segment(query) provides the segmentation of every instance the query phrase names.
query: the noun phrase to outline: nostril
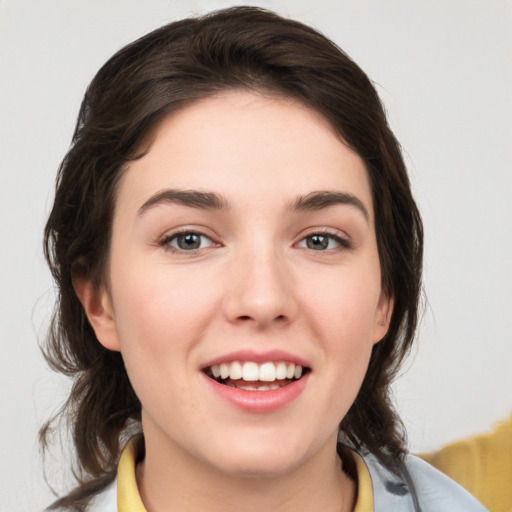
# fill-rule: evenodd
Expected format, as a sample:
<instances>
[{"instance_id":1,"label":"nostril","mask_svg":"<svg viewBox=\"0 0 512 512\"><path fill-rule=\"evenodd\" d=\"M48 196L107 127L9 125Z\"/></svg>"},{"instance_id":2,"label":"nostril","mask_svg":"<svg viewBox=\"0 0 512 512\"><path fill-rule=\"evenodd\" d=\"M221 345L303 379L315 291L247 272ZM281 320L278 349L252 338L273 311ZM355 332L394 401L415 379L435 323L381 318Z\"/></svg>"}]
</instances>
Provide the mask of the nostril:
<instances>
[{"instance_id":1,"label":"nostril","mask_svg":"<svg viewBox=\"0 0 512 512\"><path fill-rule=\"evenodd\" d=\"M237 318L240 320L241 320L245 321L253 319L253 317L249 315L241 315ZM283 321L286 320L286 316L284 315L279 315L275 317L275 320L279 321Z\"/></svg>"}]
</instances>

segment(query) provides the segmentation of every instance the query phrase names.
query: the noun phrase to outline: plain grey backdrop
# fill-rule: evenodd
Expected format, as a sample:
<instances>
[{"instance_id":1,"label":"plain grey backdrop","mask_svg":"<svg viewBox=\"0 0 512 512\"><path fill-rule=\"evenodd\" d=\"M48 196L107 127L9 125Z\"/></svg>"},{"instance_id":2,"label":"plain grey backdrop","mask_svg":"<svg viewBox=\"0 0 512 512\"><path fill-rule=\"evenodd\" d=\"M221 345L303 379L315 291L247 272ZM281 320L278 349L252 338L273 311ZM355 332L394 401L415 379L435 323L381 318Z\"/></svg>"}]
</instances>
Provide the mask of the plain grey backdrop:
<instances>
[{"instance_id":1,"label":"plain grey backdrop","mask_svg":"<svg viewBox=\"0 0 512 512\"><path fill-rule=\"evenodd\" d=\"M356 60L375 82L402 146L426 229L425 287L428 303L419 336L419 345L395 387L397 403L409 432L411 450L429 451L455 439L485 431L512 411L512 29L512 2L505 0L267 0L247 3L263 6L311 24L333 39ZM52 310L53 286L41 252L42 230L51 205L55 172L69 144L81 98L89 81L105 60L124 44L171 20L236 3L231 1L0 0L0 344L0 511L39 511L52 500L43 478L37 443L37 428L58 406L68 387L67 380L48 371L38 348ZM47 462L49 480L58 486L64 481L67 460L50 458Z\"/></svg>"}]
</instances>

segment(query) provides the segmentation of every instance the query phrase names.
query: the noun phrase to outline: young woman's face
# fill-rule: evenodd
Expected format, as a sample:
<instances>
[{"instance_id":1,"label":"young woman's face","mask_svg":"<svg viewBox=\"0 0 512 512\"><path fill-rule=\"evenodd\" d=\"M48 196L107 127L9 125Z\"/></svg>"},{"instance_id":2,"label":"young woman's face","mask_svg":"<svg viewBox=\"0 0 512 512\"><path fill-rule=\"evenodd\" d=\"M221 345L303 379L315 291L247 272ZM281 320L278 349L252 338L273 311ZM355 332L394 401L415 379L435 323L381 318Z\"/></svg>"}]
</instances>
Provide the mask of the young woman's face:
<instances>
[{"instance_id":1,"label":"young woman's face","mask_svg":"<svg viewBox=\"0 0 512 512\"><path fill-rule=\"evenodd\" d=\"M382 291L370 187L365 167L360 157L340 141L323 118L297 102L243 92L231 92L195 103L164 120L147 155L129 165L120 183L115 211L108 278L109 290L100 295L107 320L95 329L102 344L122 353L130 379L142 405L148 455L157 451L177 462L191 460L225 473L252 475L281 475L327 453L333 457L338 425L354 401L366 371L372 346L386 334L392 304Z\"/></svg>"}]
</instances>

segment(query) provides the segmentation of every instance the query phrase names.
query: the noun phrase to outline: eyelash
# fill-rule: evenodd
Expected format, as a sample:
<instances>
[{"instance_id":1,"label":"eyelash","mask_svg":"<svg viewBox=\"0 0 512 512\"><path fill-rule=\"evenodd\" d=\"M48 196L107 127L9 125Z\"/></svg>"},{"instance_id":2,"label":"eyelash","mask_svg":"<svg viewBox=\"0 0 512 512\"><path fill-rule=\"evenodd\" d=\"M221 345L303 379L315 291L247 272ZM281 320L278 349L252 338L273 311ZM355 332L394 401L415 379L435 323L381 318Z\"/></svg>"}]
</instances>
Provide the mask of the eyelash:
<instances>
[{"instance_id":1,"label":"eyelash","mask_svg":"<svg viewBox=\"0 0 512 512\"><path fill-rule=\"evenodd\" d=\"M196 236L203 239L207 239L211 242L211 246L216 245L214 241L208 236L198 231L190 230L180 230L182 231L175 232L164 237L158 244L158 245L162 247L167 251L183 254L184 253L194 254L198 251L206 247L200 247L188 250L177 247L173 247L171 244L173 240L178 240L180 236L184 237L190 235Z\"/></svg>"},{"instance_id":2,"label":"eyelash","mask_svg":"<svg viewBox=\"0 0 512 512\"><path fill-rule=\"evenodd\" d=\"M303 247L319 253L324 252L329 252L334 251L339 252L352 249L353 245L349 239L336 233L332 233L331 231L323 230L319 230L310 233L299 240L299 244L303 243L306 244L308 239L312 239L314 237L322 237L328 240L328 244L333 240L338 246L333 248L327 248L323 250L312 249L311 247Z\"/></svg>"},{"instance_id":3,"label":"eyelash","mask_svg":"<svg viewBox=\"0 0 512 512\"><path fill-rule=\"evenodd\" d=\"M192 255L203 249L206 249L212 246L218 245L209 236L201 232L193 230L182 230L165 236L158 244L167 251L183 254L187 253ZM307 249L318 253L335 251L339 252L352 249L353 245L349 239L329 231L319 230L311 233L301 238L297 245L302 248ZM179 239L179 237L190 236L190 235L209 240L210 244L206 247L199 247L191 249L185 249L178 247L171 246L172 242ZM308 239L312 239L315 237L321 237L327 240L327 247L320 249L315 249L308 245ZM337 246L335 247L329 247L332 240ZM299 245L304 243L304 246Z\"/></svg>"}]
</instances>

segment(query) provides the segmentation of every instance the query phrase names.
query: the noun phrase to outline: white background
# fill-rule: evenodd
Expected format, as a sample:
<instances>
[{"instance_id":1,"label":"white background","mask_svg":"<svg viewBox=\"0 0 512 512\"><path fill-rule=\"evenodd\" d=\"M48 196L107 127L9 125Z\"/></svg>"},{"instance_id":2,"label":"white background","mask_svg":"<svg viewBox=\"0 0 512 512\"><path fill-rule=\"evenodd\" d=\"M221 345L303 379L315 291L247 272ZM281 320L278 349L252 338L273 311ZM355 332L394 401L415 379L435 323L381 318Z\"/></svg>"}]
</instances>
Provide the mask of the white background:
<instances>
[{"instance_id":1,"label":"white background","mask_svg":"<svg viewBox=\"0 0 512 512\"><path fill-rule=\"evenodd\" d=\"M396 399L410 434L410 447L416 451L431 450L457 438L486 430L512 411L512 63L512 2L505 0L319 0L272 0L253 2L310 23L333 39L355 59L375 82L388 110L391 123L403 145L414 188L424 219L426 232L425 288L428 302L419 338L419 346L396 386ZM51 498L43 480L36 431L65 395L67 381L47 370L36 341L43 336L51 310L54 290L41 252L42 230L50 208L55 171L69 144L82 95L95 72L112 53L135 38L171 20L234 3L229 1L198 1L0 0L0 165L0 511L40 511ZM50 461L50 480L57 483L66 464Z\"/></svg>"}]
</instances>

